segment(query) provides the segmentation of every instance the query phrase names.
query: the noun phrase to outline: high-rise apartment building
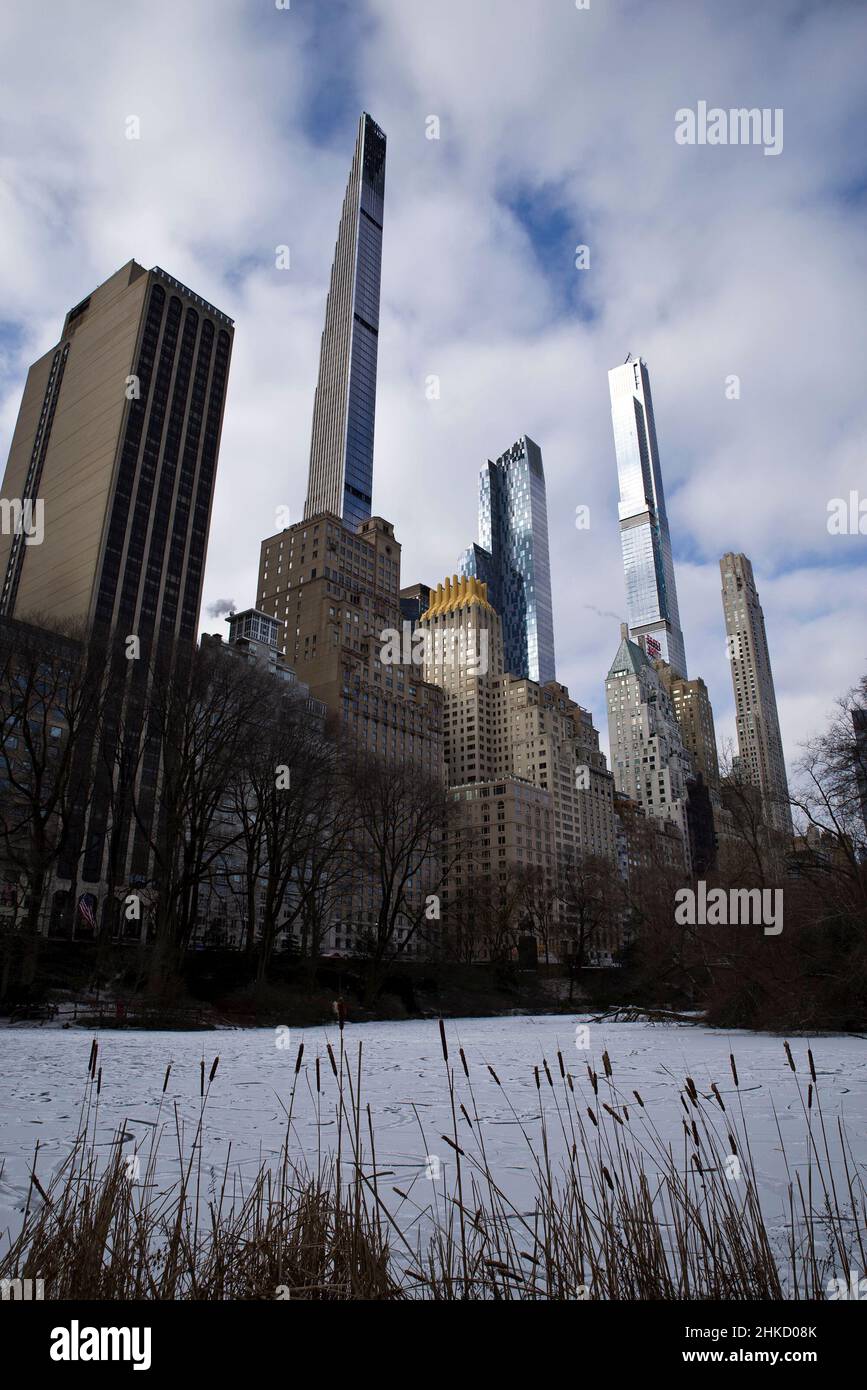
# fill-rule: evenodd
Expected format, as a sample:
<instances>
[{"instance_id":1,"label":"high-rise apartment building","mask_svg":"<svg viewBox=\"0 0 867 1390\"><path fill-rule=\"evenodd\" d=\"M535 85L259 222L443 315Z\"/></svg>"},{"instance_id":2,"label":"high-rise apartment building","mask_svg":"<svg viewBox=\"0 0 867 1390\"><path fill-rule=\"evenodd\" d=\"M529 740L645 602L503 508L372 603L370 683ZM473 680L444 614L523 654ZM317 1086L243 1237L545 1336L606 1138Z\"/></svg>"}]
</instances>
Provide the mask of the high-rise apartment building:
<instances>
[{"instance_id":1,"label":"high-rise apartment building","mask_svg":"<svg viewBox=\"0 0 867 1390\"><path fill-rule=\"evenodd\" d=\"M156 266L148 271L132 260L67 313L59 341L29 370L3 483L3 498L44 507L42 543L20 530L0 536L1 611L4 615L50 621L76 620L103 629L138 635L144 650L154 636L175 636L192 644L196 635L216 468L233 336L233 320Z\"/></svg>"},{"instance_id":2,"label":"high-rise apartment building","mask_svg":"<svg viewBox=\"0 0 867 1390\"><path fill-rule=\"evenodd\" d=\"M624 363L608 373L614 438L620 491L619 512L630 637L645 636L648 656L665 660L681 678L687 676L684 642L681 629L670 538L648 371L644 361L630 354Z\"/></svg>"},{"instance_id":3,"label":"high-rise apartment building","mask_svg":"<svg viewBox=\"0 0 867 1390\"><path fill-rule=\"evenodd\" d=\"M504 670L504 644L500 617L490 602L485 584L471 575L439 584L418 627L425 633L425 677L444 689L443 745L449 788L460 790L459 811L451 830L457 844L463 834L464 851L450 878L449 893L456 900L475 874L489 875L491 884L504 889L517 871L529 871L541 876L540 898L554 882L561 866L591 856L616 861L616 829L613 812L613 786L590 714L570 698L567 688L552 681L543 686ZM497 841L473 842L474 817L492 809L476 804L490 798L497 808ZM548 795L549 801L527 791L530 787Z\"/></svg>"},{"instance_id":4,"label":"high-rise apartment building","mask_svg":"<svg viewBox=\"0 0 867 1390\"><path fill-rule=\"evenodd\" d=\"M734 694L738 745L738 776L759 790L769 826L782 834L792 835L792 824L784 756L765 624L750 560L743 554L726 553L721 559L722 599Z\"/></svg>"},{"instance_id":5,"label":"high-rise apartment building","mask_svg":"<svg viewBox=\"0 0 867 1390\"><path fill-rule=\"evenodd\" d=\"M375 410L386 149L386 136L367 113L361 115L353 160L345 194L331 274L314 405L305 519L327 511L338 516L353 530L371 515Z\"/></svg>"},{"instance_id":6,"label":"high-rise apartment building","mask_svg":"<svg viewBox=\"0 0 867 1390\"><path fill-rule=\"evenodd\" d=\"M321 513L264 540L261 549L256 607L283 623L279 644L284 656L313 695L326 704L343 737L370 753L416 761L434 778L442 775L442 693L425 680L422 667L404 642L403 617L400 606L400 547L391 524L379 517L368 518L357 532L331 513ZM400 643L400 660L379 659L391 633Z\"/></svg>"},{"instance_id":7,"label":"high-rise apartment building","mask_svg":"<svg viewBox=\"0 0 867 1390\"><path fill-rule=\"evenodd\" d=\"M706 684L700 676L691 680L678 678L668 664L658 659L654 665L671 700L680 729L684 746L691 756L694 772L702 774L704 782L714 799L718 799L719 785L719 768L713 712Z\"/></svg>"},{"instance_id":8,"label":"high-rise apartment building","mask_svg":"<svg viewBox=\"0 0 867 1390\"><path fill-rule=\"evenodd\" d=\"M691 759L686 749L672 701L660 676L644 647L642 638L636 643L630 639L627 624L621 626L621 642L606 681L610 752L616 790L639 803L649 815L672 822L682 832L684 868L690 869L687 785L693 774Z\"/></svg>"},{"instance_id":9,"label":"high-rise apartment building","mask_svg":"<svg viewBox=\"0 0 867 1390\"><path fill-rule=\"evenodd\" d=\"M400 604L400 548L390 522L371 516L356 530L331 513L320 513L262 541L256 608L283 625L276 645L311 694L328 708L328 725L351 750L378 757L389 763L413 763L421 776L440 781L443 777L442 742L442 690L426 681L420 660L415 660L410 641L411 624L403 619ZM356 950L376 921L380 890L375 872L358 869L348 876L340 911L322 946L327 949ZM412 885L414 899L423 899L431 866ZM420 937L405 953L410 957L427 949ZM396 930L399 938L407 935L408 924L401 918Z\"/></svg>"},{"instance_id":10,"label":"high-rise apartment building","mask_svg":"<svg viewBox=\"0 0 867 1390\"><path fill-rule=\"evenodd\" d=\"M546 490L541 450L529 437L523 436L495 461L488 461L479 474L479 541L462 554L459 563L461 573L486 583L491 603L502 617L505 668L510 674L543 684L555 680L555 661Z\"/></svg>"}]
</instances>

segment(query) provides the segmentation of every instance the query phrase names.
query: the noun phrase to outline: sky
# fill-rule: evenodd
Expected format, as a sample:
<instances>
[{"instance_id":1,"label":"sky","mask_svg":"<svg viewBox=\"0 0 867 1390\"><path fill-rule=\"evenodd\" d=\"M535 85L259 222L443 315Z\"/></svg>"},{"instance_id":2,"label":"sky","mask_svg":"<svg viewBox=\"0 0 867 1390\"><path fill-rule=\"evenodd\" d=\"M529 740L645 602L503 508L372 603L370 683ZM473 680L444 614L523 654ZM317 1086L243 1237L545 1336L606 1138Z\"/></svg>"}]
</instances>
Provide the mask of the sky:
<instances>
[{"instance_id":1,"label":"sky","mask_svg":"<svg viewBox=\"0 0 867 1390\"><path fill-rule=\"evenodd\" d=\"M631 352L645 358L650 372L689 672L707 680L721 746L735 735L720 593L719 556L741 550L752 559L768 631L785 750L789 764L867 667L867 534L829 534L829 502L867 495L865 153L867 6L860 0L729 0L588 0L327 0L152 0L140 7L90 0L63 7L8 0L0 16L0 453L6 458L28 365L57 341L66 311L129 259L162 267L234 318L236 329L205 579L202 630L226 632L211 606L254 604L260 539L303 512L315 381L329 272L359 113L367 109L388 135L373 511L392 520L403 548L402 583L435 583L455 571L458 553L477 536L478 468L526 433L541 446L546 471L558 677L593 715L607 749L604 683L626 617L607 373ZM782 151L767 156L761 144L679 144L676 113L699 106L782 111ZM289 269L277 268L277 248L289 247Z\"/></svg>"}]
</instances>

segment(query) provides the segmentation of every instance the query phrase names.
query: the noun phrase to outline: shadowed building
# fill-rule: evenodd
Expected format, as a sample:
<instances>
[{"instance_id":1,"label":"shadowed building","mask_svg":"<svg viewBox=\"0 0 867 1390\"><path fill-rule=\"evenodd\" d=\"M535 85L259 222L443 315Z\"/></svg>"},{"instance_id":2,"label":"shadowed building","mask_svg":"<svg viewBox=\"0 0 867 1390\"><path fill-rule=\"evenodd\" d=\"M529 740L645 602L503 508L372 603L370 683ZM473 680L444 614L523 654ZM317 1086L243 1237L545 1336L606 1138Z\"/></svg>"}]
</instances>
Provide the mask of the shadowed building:
<instances>
[{"instance_id":1,"label":"shadowed building","mask_svg":"<svg viewBox=\"0 0 867 1390\"><path fill-rule=\"evenodd\" d=\"M47 652L59 641L54 630L71 626L93 634L89 659L99 677L130 672L103 709L98 748L84 729L76 746L76 795L57 867L57 897L76 898L74 883L121 885L146 882L151 868L150 832L155 824L160 770L158 742L147 731L151 653L194 650L233 334L233 320L157 266L149 270L131 260L66 314L59 341L29 369L3 484L3 498L44 506L44 534L39 541L19 530L0 536L1 615L35 622L44 628ZM135 778L139 812L134 824L129 804L117 809ZM119 905L111 892L103 900L103 910L114 911ZM121 742L128 752L122 772L115 756Z\"/></svg>"},{"instance_id":2,"label":"shadowed building","mask_svg":"<svg viewBox=\"0 0 867 1390\"><path fill-rule=\"evenodd\" d=\"M681 831L685 869L690 870L688 815L687 811L688 785L693 773L692 761L685 746L672 701L658 671L645 650L643 636L636 642L632 641L626 624L621 624L621 642L606 681L611 767L617 791L639 803L649 816L672 822Z\"/></svg>"},{"instance_id":3,"label":"shadowed building","mask_svg":"<svg viewBox=\"0 0 867 1390\"><path fill-rule=\"evenodd\" d=\"M1 612L10 617L37 616L50 621L74 620L139 636L144 649L155 634L195 640L233 333L232 320L156 266L149 271L132 260L67 313L59 343L30 367L3 483L3 497L44 502L44 540L30 545L22 534L0 535Z\"/></svg>"}]
</instances>

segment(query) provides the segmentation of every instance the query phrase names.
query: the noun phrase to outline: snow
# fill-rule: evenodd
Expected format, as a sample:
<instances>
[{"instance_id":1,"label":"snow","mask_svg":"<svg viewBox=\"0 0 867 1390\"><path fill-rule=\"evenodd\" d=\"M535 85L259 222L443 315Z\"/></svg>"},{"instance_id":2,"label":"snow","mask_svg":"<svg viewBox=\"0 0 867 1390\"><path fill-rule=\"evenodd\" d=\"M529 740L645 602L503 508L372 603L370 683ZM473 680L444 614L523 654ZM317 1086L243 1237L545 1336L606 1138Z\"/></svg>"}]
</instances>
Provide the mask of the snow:
<instances>
[{"instance_id":1,"label":"snow","mask_svg":"<svg viewBox=\"0 0 867 1390\"><path fill-rule=\"evenodd\" d=\"M647 1115L679 1154L683 1151L681 1091L687 1074L706 1095L715 1081L727 1106L743 1107L762 1195L772 1222L782 1222L789 1173L806 1164L806 1131L802 1106L809 1080L806 1048L811 1045L828 1133L842 1115L862 1176L867 1170L867 1039L846 1035L790 1040L798 1075L789 1069L781 1037L666 1023L593 1022L589 1015L451 1020L445 1026L459 1096L474 1115L457 1049L464 1047L489 1161L510 1194L525 1209L533 1203L533 1166L522 1128L533 1138L540 1138L540 1101L547 1115L549 1143L556 1159L564 1151L554 1106L562 1097L557 1048L581 1093L581 1108L594 1101L585 1070L588 1062L603 1076L602 1052L610 1054L614 1086L632 1107L634 1089L642 1095ZM220 1058L205 1114L202 1158L215 1179L221 1177L230 1141L232 1169L251 1177L261 1161L276 1158L283 1142L299 1043L305 1047L293 1108L291 1149L317 1165L315 1058L320 1056L322 1149L336 1133L336 1085L326 1053L326 1041L339 1053L337 1027L184 1033L108 1030L98 1034L102 1085L94 1134L106 1153L120 1126L129 1138L124 1151L146 1153L157 1119L164 1132L158 1177L169 1179L177 1170L174 1107L182 1120L187 1152L198 1125L201 1058L208 1074L215 1055ZM343 1037L354 1080L357 1047L363 1047L362 1103L370 1105L375 1132L377 1169L383 1188L413 1184L413 1203L428 1204L429 1155L439 1159L448 1180L455 1156L440 1137L452 1128L438 1024L434 1020L348 1024ZM38 1173L43 1183L55 1172L76 1134L92 1036L79 1030L16 1026L0 1032L4 1084L0 1098L0 1233L19 1227L35 1145L39 1143ZM577 1024L589 1029L588 1047L576 1047ZM740 1084L739 1101L728 1062L734 1052ZM473 1150L473 1137L459 1118L460 1141ZM546 1057L556 1089L549 1090L542 1065ZM161 1092L168 1063L173 1064L166 1096ZM501 1090L486 1069L496 1070ZM533 1076L540 1067L541 1092Z\"/></svg>"}]
</instances>

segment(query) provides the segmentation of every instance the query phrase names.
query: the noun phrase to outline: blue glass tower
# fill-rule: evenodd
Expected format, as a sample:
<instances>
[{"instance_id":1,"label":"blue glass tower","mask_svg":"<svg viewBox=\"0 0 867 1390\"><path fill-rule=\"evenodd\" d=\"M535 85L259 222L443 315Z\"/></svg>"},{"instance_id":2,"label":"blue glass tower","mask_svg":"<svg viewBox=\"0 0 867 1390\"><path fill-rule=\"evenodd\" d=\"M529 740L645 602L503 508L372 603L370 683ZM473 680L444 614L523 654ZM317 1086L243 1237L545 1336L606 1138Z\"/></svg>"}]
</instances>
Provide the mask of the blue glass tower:
<instances>
[{"instance_id":1,"label":"blue glass tower","mask_svg":"<svg viewBox=\"0 0 867 1390\"><path fill-rule=\"evenodd\" d=\"M371 516L376 384L386 149L386 136L367 113L361 115L355 152L344 199L328 294L314 407L305 518L327 510L341 517L352 529Z\"/></svg>"},{"instance_id":2,"label":"blue glass tower","mask_svg":"<svg viewBox=\"0 0 867 1390\"><path fill-rule=\"evenodd\" d=\"M488 598L502 619L505 671L541 683L555 680L555 663L546 492L541 449L525 435L494 462L488 461L479 474L479 541L462 554L459 563L461 573L488 583Z\"/></svg>"},{"instance_id":3,"label":"blue glass tower","mask_svg":"<svg viewBox=\"0 0 867 1390\"><path fill-rule=\"evenodd\" d=\"M680 623L669 528L666 511L647 364L629 354L625 363L609 371L609 387L620 492L619 513L622 549L626 583L630 637L646 636L648 655L666 660L680 677L687 678L684 641Z\"/></svg>"}]
</instances>

